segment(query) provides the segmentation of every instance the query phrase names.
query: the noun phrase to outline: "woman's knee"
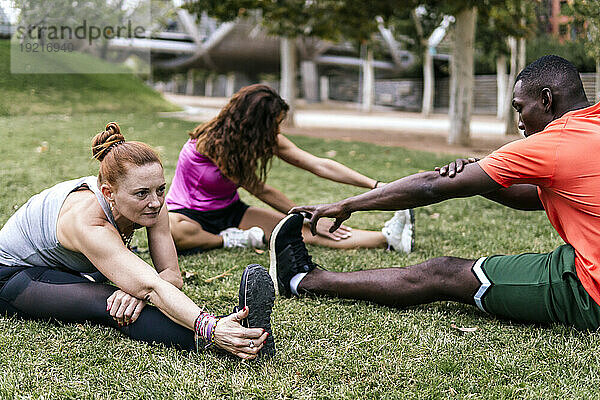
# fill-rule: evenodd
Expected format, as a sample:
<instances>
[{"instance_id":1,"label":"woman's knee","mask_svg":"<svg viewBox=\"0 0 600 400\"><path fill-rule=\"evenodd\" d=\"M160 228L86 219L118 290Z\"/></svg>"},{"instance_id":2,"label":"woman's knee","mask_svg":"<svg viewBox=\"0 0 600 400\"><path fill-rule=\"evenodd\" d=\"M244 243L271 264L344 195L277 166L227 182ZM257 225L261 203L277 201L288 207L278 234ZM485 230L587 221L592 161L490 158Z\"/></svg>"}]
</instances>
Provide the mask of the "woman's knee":
<instances>
[{"instance_id":1,"label":"woman's knee","mask_svg":"<svg viewBox=\"0 0 600 400\"><path fill-rule=\"evenodd\" d=\"M214 235L204 231L198 223L191 221L170 219L170 232L177 249L183 250L195 247L206 248L216 247L211 245L210 236Z\"/></svg>"},{"instance_id":2,"label":"woman's knee","mask_svg":"<svg viewBox=\"0 0 600 400\"><path fill-rule=\"evenodd\" d=\"M170 224L170 229L171 235L176 245L181 241L184 239L186 233L185 232L185 224L180 220L174 218L170 218L169 222Z\"/></svg>"}]
</instances>

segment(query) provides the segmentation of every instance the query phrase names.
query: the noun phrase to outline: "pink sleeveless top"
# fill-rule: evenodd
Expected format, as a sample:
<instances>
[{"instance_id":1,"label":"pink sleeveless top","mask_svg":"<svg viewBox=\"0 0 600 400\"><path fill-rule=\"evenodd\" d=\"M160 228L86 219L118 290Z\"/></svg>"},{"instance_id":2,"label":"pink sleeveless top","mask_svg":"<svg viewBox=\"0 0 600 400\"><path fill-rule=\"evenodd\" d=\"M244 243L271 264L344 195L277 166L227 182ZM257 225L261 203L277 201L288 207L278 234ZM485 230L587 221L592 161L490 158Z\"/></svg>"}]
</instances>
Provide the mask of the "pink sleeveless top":
<instances>
[{"instance_id":1,"label":"pink sleeveless top","mask_svg":"<svg viewBox=\"0 0 600 400\"><path fill-rule=\"evenodd\" d=\"M184 145L179 155L174 178L166 198L166 203L169 210L175 210L184 208L200 211L210 211L224 208L239 200L236 184L222 175L218 167L208 158L196 151L196 139L190 139Z\"/></svg>"}]
</instances>

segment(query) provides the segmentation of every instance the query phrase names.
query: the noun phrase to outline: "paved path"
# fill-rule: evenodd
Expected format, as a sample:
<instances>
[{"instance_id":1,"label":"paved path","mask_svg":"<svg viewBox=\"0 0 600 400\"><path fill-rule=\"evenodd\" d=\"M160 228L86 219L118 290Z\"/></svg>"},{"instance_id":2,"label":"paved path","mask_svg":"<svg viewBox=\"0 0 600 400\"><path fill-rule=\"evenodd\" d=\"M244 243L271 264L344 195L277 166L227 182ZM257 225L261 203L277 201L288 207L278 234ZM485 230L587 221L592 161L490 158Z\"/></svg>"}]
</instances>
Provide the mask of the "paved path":
<instances>
[{"instance_id":1,"label":"paved path","mask_svg":"<svg viewBox=\"0 0 600 400\"><path fill-rule=\"evenodd\" d=\"M447 115L436 114L426 119L418 113L401 112L393 110L384 110L380 108L370 113L358 111L355 104L336 103L299 104L294 114L295 127L283 127L285 133L343 140L365 141L378 144L403 147L455 154L484 155L506 143L519 138L504 136L504 125L493 116L473 116L471 123L471 134L472 142L470 146L447 145L447 137L450 123ZM192 121L202 122L214 117L227 102L229 98L218 98L164 94L168 100L184 108L184 112L168 113L162 114Z\"/></svg>"}]
</instances>

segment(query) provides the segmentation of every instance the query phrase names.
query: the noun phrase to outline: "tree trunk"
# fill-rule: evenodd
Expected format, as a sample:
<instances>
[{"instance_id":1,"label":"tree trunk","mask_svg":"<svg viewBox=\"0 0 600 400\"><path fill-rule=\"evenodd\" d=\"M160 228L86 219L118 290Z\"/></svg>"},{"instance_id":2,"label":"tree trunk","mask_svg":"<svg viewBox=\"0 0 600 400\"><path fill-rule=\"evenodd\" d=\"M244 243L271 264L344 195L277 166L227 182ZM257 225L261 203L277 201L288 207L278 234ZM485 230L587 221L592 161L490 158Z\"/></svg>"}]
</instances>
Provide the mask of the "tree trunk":
<instances>
[{"instance_id":1,"label":"tree trunk","mask_svg":"<svg viewBox=\"0 0 600 400\"><path fill-rule=\"evenodd\" d=\"M320 79L320 101L323 102L327 102L329 99L329 80L328 76L321 76Z\"/></svg>"},{"instance_id":2,"label":"tree trunk","mask_svg":"<svg viewBox=\"0 0 600 400\"><path fill-rule=\"evenodd\" d=\"M205 85L205 90L204 95L207 97L211 97L213 93L214 77L214 76L215 75L211 74L206 78Z\"/></svg>"},{"instance_id":3,"label":"tree trunk","mask_svg":"<svg viewBox=\"0 0 600 400\"><path fill-rule=\"evenodd\" d=\"M468 145L470 141L470 123L472 107L472 101L474 77L474 60L473 53L475 34L475 25L477 13L477 7L465 9L456 15L455 37L455 41L451 63L450 111L450 130L448 138L448 144L455 144Z\"/></svg>"},{"instance_id":4,"label":"tree trunk","mask_svg":"<svg viewBox=\"0 0 600 400\"><path fill-rule=\"evenodd\" d=\"M225 96L229 98L230 97L232 97L235 93L235 77L236 77L234 72L229 72L226 77L225 92Z\"/></svg>"},{"instance_id":5,"label":"tree trunk","mask_svg":"<svg viewBox=\"0 0 600 400\"><path fill-rule=\"evenodd\" d=\"M501 55L496 58L497 82L497 118L501 120L503 119L506 111L506 101L508 81L507 77L506 64L506 55Z\"/></svg>"},{"instance_id":6,"label":"tree trunk","mask_svg":"<svg viewBox=\"0 0 600 400\"><path fill-rule=\"evenodd\" d=\"M508 37L508 44L510 51L510 70L505 101L505 112L504 117L505 135L518 135L519 133L517 122L517 116L512 104L512 92L515 82L517 66L517 40L513 37Z\"/></svg>"},{"instance_id":7,"label":"tree trunk","mask_svg":"<svg viewBox=\"0 0 600 400\"><path fill-rule=\"evenodd\" d=\"M374 102L374 77L373 56L373 52L371 48L367 48L366 56L363 62L363 84L362 86L363 90L362 97L362 111L367 112L372 111L372 107Z\"/></svg>"},{"instance_id":8,"label":"tree trunk","mask_svg":"<svg viewBox=\"0 0 600 400\"><path fill-rule=\"evenodd\" d=\"M174 94L177 94L177 76L175 75L173 75L167 85L170 89L170 92Z\"/></svg>"},{"instance_id":9,"label":"tree trunk","mask_svg":"<svg viewBox=\"0 0 600 400\"><path fill-rule=\"evenodd\" d=\"M599 58L596 62L595 81L595 102L596 102L600 101L600 60Z\"/></svg>"},{"instance_id":10,"label":"tree trunk","mask_svg":"<svg viewBox=\"0 0 600 400\"><path fill-rule=\"evenodd\" d=\"M289 109L286 120L286 123L292 127L294 124L294 114L296 94L296 52L294 39L286 37L282 37L280 42L281 64L280 96L288 103Z\"/></svg>"},{"instance_id":11,"label":"tree trunk","mask_svg":"<svg viewBox=\"0 0 600 400\"><path fill-rule=\"evenodd\" d=\"M432 113L434 96L434 81L433 56L431 53L431 49L427 47L424 54L423 73L423 92L422 111L422 115L426 117Z\"/></svg>"},{"instance_id":12,"label":"tree trunk","mask_svg":"<svg viewBox=\"0 0 600 400\"><path fill-rule=\"evenodd\" d=\"M194 70L190 68L187 72L186 94L186 95L191 96L195 95L194 94Z\"/></svg>"},{"instance_id":13,"label":"tree trunk","mask_svg":"<svg viewBox=\"0 0 600 400\"><path fill-rule=\"evenodd\" d=\"M313 103L318 102L319 91L318 88L318 77L317 66L314 61L301 61L301 73L304 98L308 103Z\"/></svg>"},{"instance_id":14,"label":"tree trunk","mask_svg":"<svg viewBox=\"0 0 600 400\"><path fill-rule=\"evenodd\" d=\"M524 38L520 38L519 41L518 56L518 60L517 71L519 72L523 70L525 68L526 64L526 39Z\"/></svg>"}]
</instances>

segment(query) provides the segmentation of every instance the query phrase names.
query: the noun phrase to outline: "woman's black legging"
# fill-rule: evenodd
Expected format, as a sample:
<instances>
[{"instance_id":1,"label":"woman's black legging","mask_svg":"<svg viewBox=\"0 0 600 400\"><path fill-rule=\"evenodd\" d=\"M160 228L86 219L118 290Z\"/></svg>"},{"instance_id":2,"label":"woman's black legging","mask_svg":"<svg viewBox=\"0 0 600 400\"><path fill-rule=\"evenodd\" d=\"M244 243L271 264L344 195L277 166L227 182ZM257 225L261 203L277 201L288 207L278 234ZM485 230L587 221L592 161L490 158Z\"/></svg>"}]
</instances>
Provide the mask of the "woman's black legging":
<instances>
[{"instance_id":1,"label":"woman's black legging","mask_svg":"<svg viewBox=\"0 0 600 400\"><path fill-rule=\"evenodd\" d=\"M52 319L68 322L83 322L87 321L112 327L117 329L132 339L150 343L158 343L186 350L195 350L194 336L192 331L179 325L172 321L154 306L146 305L135 322L120 328L106 309L108 297L119 288L106 284L92 282L85 278L75 274L42 267L32 267L28 268L0 266L0 315L16 315L20 317L32 319Z\"/></svg>"}]
</instances>

